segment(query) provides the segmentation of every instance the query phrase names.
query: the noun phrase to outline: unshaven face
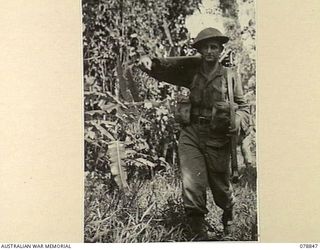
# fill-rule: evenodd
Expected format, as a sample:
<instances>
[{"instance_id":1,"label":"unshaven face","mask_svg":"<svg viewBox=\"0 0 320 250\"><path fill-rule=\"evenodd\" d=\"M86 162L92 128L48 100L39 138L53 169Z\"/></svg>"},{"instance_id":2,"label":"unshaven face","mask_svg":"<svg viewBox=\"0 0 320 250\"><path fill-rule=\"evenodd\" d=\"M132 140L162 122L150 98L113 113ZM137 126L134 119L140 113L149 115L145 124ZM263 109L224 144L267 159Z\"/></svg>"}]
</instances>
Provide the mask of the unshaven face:
<instances>
[{"instance_id":1,"label":"unshaven face","mask_svg":"<svg viewBox=\"0 0 320 250\"><path fill-rule=\"evenodd\" d=\"M207 40L209 41L205 41L200 45L199 49L199 53L201 53L203 57L204 60L208 62L213 62L211 63L218 61L221 53L223 49L222 45L217 41L211 40Z\"/></svg>"}]
</instances>

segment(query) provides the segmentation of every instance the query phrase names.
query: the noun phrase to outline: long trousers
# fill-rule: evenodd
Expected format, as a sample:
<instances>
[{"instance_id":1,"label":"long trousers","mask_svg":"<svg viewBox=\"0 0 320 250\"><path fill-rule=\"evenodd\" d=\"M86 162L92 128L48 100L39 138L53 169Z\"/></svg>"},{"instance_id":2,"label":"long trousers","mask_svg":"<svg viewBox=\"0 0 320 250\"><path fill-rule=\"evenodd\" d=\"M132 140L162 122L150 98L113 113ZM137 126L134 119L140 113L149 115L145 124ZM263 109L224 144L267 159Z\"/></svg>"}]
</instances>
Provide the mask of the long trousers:
<instances>
[{"instance_id":1,"label":"long trousers","mask_svg":"<svg viewBox=\"0 0 320 250\"><path fill-rule=\"evenodd\" d=\"M251 147L250 149L252 137L250 132L249 134L241 136L240 139L241 150L245 165L248 167L248 166L252 166L253 161L252 156Z\"/></svg>"},{"instance_id":2,"label":"long trousers","mask_svg":"<svg viewBox=\"0 0 320 250\"><path fill-rule=\"evenodd\" d=\"M208 211L206 207L206 192L208 185L212 192L214 200L217 206L224 210L230 208L233 204L233 200L232 187L230 183L230 143L220 143L218 139L212 138L210 135L210 127L201 125L190 125L182 130L179 139L179 152L181 172L182 173L183 191L182 195L187 216L201 216L207 213Z\"/></svg>"}]
</instances>

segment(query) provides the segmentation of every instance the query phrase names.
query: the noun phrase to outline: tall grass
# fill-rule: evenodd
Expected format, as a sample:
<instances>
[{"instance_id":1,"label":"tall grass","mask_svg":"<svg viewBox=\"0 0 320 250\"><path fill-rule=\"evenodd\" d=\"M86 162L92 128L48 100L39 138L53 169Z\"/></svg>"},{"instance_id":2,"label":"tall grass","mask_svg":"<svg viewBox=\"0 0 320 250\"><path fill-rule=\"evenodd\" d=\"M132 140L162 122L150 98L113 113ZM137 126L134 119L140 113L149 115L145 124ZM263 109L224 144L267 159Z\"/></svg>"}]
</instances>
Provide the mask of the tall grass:
<instances>
[{"instance_id":1,"label":"tall grass","mask_svg":"<svg viewBox=\"0 0 320 250\"><path fill-rule=\"evenodd\" d=\"M181 184L180 180L176 175L166 172L159 172L150 180L139 180L131 181L130 185L131 189L129 193L123 193L116 189L114 184L109 176L99 172L86 172L85 183L85 242L169 242L192 241L192 236L186 222L183 205L181 198ZM242 175L241 182L234 187L234 191L237 201L234 211L234 222L232 227L231 234L227 237L223 237L221 220L222 210L215 206L210 192L208 192L208 206L209 212L206 218L209 233L209 237L213 240L252 241L257 240L257 223L256 196L255 185L253 185L252 178L255 180L255 169L241 170Z\"/></svg>"}]
</instances>

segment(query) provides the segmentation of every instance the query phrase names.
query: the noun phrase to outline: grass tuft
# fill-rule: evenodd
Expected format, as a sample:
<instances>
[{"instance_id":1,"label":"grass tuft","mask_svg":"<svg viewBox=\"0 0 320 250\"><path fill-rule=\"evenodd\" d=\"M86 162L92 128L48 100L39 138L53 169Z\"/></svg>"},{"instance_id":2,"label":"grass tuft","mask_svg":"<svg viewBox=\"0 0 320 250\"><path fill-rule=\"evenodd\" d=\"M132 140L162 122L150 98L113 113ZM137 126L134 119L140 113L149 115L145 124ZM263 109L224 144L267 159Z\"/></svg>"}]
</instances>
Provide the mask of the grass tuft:
<instances>
[{"instance_id":1,"label":"grass tuft","mask_svg":"<svg viewBox=\"0 0 320 250\"><path fill-rule=\"evenodd\" d=\"M184 213L183 203L181 197L181 181L173 175L165 172L155 174L154 178L150 180L138 181L131 180L130 187L130 192L123 193L115 188L109 176L99 172L86 172L85 183L85 242L119 242L123 243L146 242L175 242L192 241L192 236L187 224L187 220ZM223 237L221 220L222 210L215 206L211 193L208 190L208 206L209 212L206 218L210 238L213 240L244 241L256 241L258 237L257 226L257 218L255 180L252 179L255 174L255 169L246 169L241 171L242 177L240 183L234 186L234 193L237 200L234 211L234 222L232 227L231 234L227 237Z\"/></svg>"}]
</instances>

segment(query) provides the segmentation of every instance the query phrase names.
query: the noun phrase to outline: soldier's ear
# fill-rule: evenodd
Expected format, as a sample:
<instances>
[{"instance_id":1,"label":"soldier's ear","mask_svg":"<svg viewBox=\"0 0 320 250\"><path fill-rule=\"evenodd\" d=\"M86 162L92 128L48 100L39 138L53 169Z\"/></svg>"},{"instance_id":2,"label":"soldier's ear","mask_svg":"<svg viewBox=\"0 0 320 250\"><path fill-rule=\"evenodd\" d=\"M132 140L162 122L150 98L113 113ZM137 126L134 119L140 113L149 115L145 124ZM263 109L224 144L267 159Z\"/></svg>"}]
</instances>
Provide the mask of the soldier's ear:
<instances>
[{"instance_id":1,"label":"soldier's ear","mask_svg":"<svg viewBox=\"0 0 320 250\"><path fill-rule=\"evenodd\" d=\"M222 43L220 43L220 52L222 53L225 47L224 47Z\"/></svg>"}]
</instances>

